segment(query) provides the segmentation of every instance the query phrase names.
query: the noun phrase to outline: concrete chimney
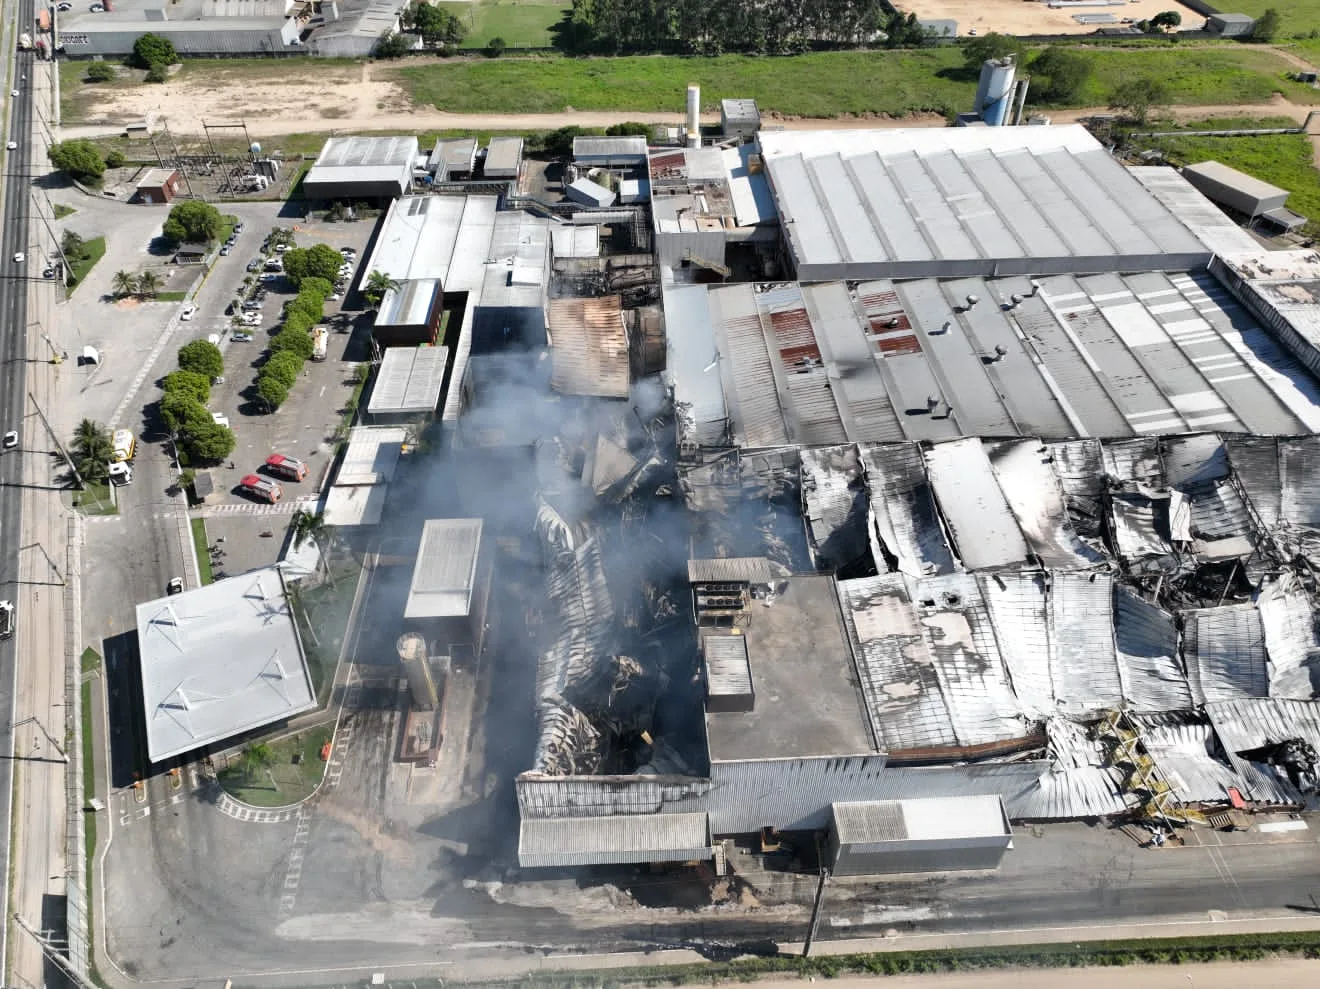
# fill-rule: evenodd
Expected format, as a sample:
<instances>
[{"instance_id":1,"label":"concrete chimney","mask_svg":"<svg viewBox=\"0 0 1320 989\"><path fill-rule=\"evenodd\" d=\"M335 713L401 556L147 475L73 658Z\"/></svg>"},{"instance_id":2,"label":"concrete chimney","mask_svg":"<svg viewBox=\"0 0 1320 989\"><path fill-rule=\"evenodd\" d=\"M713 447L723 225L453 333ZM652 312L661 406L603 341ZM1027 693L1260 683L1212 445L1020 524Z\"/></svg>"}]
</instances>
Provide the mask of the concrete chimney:
<instances>
[{"instance_id":1,"label":"concrete chimney","mask_svg":"<svg viewBox=\"0 0 1320 989\"><path fill-rule=\"evenodd\" d=\"M687 146L691 148L700 147L700 87L696 84L688 84L686 98L686 132Z\"/></svg>"}]
</instances>

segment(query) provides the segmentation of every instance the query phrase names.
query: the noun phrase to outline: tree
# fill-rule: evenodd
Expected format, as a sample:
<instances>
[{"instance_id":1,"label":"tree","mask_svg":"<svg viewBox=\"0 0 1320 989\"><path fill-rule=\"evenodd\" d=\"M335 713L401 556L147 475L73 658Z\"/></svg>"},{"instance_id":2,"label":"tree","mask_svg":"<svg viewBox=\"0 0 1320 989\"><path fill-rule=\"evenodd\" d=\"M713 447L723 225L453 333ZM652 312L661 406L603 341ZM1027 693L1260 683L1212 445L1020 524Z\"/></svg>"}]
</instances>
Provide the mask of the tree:
<instances>
[{"instance_id":1,"label":"tree","mask_svg":"<svg viewBox=\"0 0 1320 989\"><path fill-rule=\"evenodd\" d=\"M137 279L132 273L125 270L118 270L112 278L112 293L115 298L123 298L136 293Z\"/></svg>"},{"instance_id":2,"label":"tree","mask_svg":"<svg viewBox=\"0 0 1320 989\"><path fill-rule=\"evenodd\" d=\"M138 68L149 69L157 65L166 66L176 63L178 58L175 48L169 39L152 33L147 33L135 40L133 47L133 62Z\"/></svg>"},{"instance_id":3,"label":"tree","mask_svg":"<svg viewBox=\"0 0 1320 989\"><path fill-rule=\"evenodd\" d=\"M323 303L313 294L300 292L295 298L286 303L284 313L286 319L296 314L301 314L305 319L310 320L310 325L315 325L323 317Z\"/></svg>"},{"instance_id":4,"label":"tree","mask_svg":"<svg viewBox=\"0 0 1320 989\"><path fill-rule=\"evenodd\" d=\"M240 771L245 778L250 781L274 763L274 756L272 751L266 743L257 742L249 745L244 749L238 761Z\"/></svg>"},{"instance_id":5,"label":"tree","mask_svg":"<svg viewBox=\"0 0 1320 989\"><path fill-rule=\"evenodd\" d=\"M48 157L54 166L79 181L94 182L104 174L105 164L98 148L86 139L75 139L52 144L48 150Z\"/></svg>"},{"instance_id":6,"label":"tree","mask_svg":"<svg viewBox=\"0 0 1320 989\"><path fill-rule=\"evenodd\" d=\"M363 286L363 296L372 308L378 308L386 293L399 289L399 283L388 275L377 270L372 270Z\"/></svg>"},{"instance_id":7,"label":"tree","mask_svg":"<svg viewBox=\"0 0 1320 989\"><path fill-rule=\"evenodd\" d=\"M319 320L301 311L285 312L283 329L281 334L277 334L277 338L285 332L299 334L309 335L316 324Z\"/></svg>"},{"instance_id":8,"label":"tree","mask_svg":"<svg viewBox=\"0 0 1320 989\"><path fill-rule=\"evenodd\" d=\"M287 349L275 351L260 372L260 376L273 378L289 389L293 387L303 366L305 359L297 353Z\"/></svg>"},{"instance_id":9,"label":"tree","mask_svg":"<svg viewBox=\"0 0 1320 989\"><path fill-rule=\"evenodd\" d=\"M169 373L165 377L162 384L163 390L167 395L174 394L187 396L204 405L209 400L210 392L210 378L194 371L180 369Z\"/></svg>"},{"instance_id":10,"label":"tree","mask_svg":"<svg viewBox=\"0 0 1320 989\"><path fill-rule=\"evenodd\" d=\"M992 32L963 43L964 65L967 70L979 73L983 62L987 60L998 59L1008 55L1015 54L1020 50L1021 44L1016 38L998 33Z\"/></svg>"},{"instance_id":11,"label":"tree","mask_svg":"<svg viewBox=\"0 0 1320 989\"><path fill-rule=\"evenodd\" d=\"M166 238L177 243L184 242L212 242L218 239L223 226L222 215L214 205L198 200L191 200L173 206L167 219L163 225L163 233Z\"/></svg>"},{"instance_id":12,"label":"tree","mask_svg":"<svg viewBox=\"0 0 1320 989\"><path fill-rule=\"evenodd\" d=\"M1091 77L1092 65L1088 58L1064 47L1050 46L1040 53L1031 63L1032 86L1029 91L1043 101L1055 103L1065 103L1074 100Z\"/></svg>"},{"instance_id":13,"label":"tree","mask_svg":"<svg viewBox=\"0 0 1320 989\"><path fill-rule=\"evenodd\" d=\"M500 56L507 48L507 43L503 37L499 36L490 38L485 49L485 53L488 57L495 58Z\"/></svg>"},{"instance_id":14,"label":"tree","mask_svg":"<svg viewBox=\"0 0 1320 989\"><path fill-rule=\"evenodd\" d=\"M210 422L210 414L203 404L198 401L194 395L182 392L166 392L159 405L161 419L171 434L183 434L192 427L205 425Z\"/></svg>"},{"instance_id":15,"label":"tree","mask_svg":"<svg viewBox=\"0 0 1320 989\"><path fill-rule=\"evenodd\" d=\"M431 46L453 47L461 43L466 33L466 29L459 18L443 10L438 6L429 3L415 2L404 11L402 24L410 30L421 35L424 43Z\"/></svg>"},{"instance_id":16,"label":"tree","mask_svg":"<svg viewBox=\"0 0 1320 989\"><path fill-rule=\"evenodd\" d=\"M105 154L105 164L108 169L114 169L123 167L127 160L125 154L117 149L113 149Z\"/></svg>"},{"instance_id":17,"label":"tree","mask_svg":"<svg viewBox=\"0 0 1320 989\"><path fill-rule=\"evenodd\" d=\"M1139 125L1145 124L1152 109L1167 102L1169 93L1167 84L1163 80L1149 77L1137 77L1123 82L1111 93L1108 108L1124 112L1128 118Z\"/></svg>"},{"instance_id":18,"label":"tree","mask_svg":"<svg viewBox=\"0 0 1320 989\"><path fill-rule=\"evenodd\" d=\"M585 136L593 133L576 125L569 125L547 133L544 138L544 148L547 153L556 157L566 157L572 153L573 139L579 136Z\"/></svg>"},{"instance_id":19,"label":"tree","mask_svg":"<svg viewBox=\"0 0 1320 989\"><path fill-rule=\"evenodd\" d=\"M1251 34L1253 40L1261 42L1273 42L1278 35L1281 25L1281 16L1276 8L1267 8L1255 21Z\"/></svg>"},{"instance_id":20,"label":"tree","mask_svg":"<svg viewBox=\"0 0 1320 989\"><path fill-rule=\"evenodd\" d=\"M607 127L605 132L607 136L650 136L652 131L651 125L634 121L627 121Z\"/></svg>"},{"instance_id":21,"label":"tree","mask_svg":"<svg viewBox=\"0 0 1320 989\"><path fill-rule=\"evenodd\" d=\"M78 234L70 229L66 229L63 233L61 239L61 251L65 257L71 260L82 259L85 248L84 239Z\"/></svg>"},{"instance_id":22,"label":"tree","mask_svg":"<svg viewBox=\"0 0 1320 989\"><path fill-rule=\"evenodd\" d=\"M334 291L332 281L313 276L304 279L299 291L300 296L305 293L318 299L322 305Z\"/></svg>"},{"instance_id":23,"label":"tree","mask_svg":"<svg viewBox=\"0 0 1320 989\"><path fill-rule=\"evenodd\" d=\"M154 298L159 292L164 283L162 278L153 271L144 271L136 278L136 294L143 299Z\"/></svg>"},{"instance_id":24,"label":"tree","mask_svg":"<svg viewBox=\"0 0 1320 989\"><path fill-rule=\"evenodd\" d=\"M274 355L290 354L298 360L298 369L302 368L301 363L311 357L314 349L314 344L310 332L305 329L287 326L271 339L270 349ZM292 379L287 383L292 387Z\"/></svg>"},{"instance_id":25,"label":"tree","mask_svg":"<svg viewBox=\"0 0 1320 989\"><path fill-rule=\"evenodd\" d=\"M231 429L211 421L200 423L190 421L185 423L181 433L180 444L191 462L216 462L228 457L237 442Z\"/></svg>"},{"instance_id":26,"label":"tree","mask_svg":"<svg viewBox=\"0 0 1320 989\"><path fill-rule=\"evenodd\" d=\"M333 586L334 582L328 558L328 547L333 541L333 528L327 524L323 513L298 510L292 518L290 527L293 539L293 548L297 549L303 542L310 540L317 549L319 557L326 565L326 574Z\"/></svg>"},{"instance_id":27,"label":"tree","mask_svg":"<svg viewBox=\"0 0 1320 989\"><path fill-rule=\"evenodd\" d=\"M289 388L273 376L259 375L256 384L256 391L259 398L273 411L279 408L287 400Z\"/></svg>"},{"instance_id":28,"label":"tree","mask_svg":"<svg viewBox=\"0 0 1320 989\"><path fill-rule=\"evenodd\" d=\"M85 75L86 82L106 82L114 80L118 74L111 63L103 61L89 63Z\"/></svg>"},{"instance_id":29,"label":"tree","mask_svg":"<svg viewBox=\"0 0 1320 989\"><path fill-rule=\"evenodd\" d=\"M285 275L296 288L300 288L305 279L311 277L319 278L331 284L336 280L340 268L344 262L344 257L340 252L326 244L317 244L309 248L294 248L285 252L283 259Z\"/></svg>"},{"instance_id":30,"label":"tree","mask_svg":"<svg viewBox=\"0 0 1320 989\"><path fill-rule=\"evenodd\" d=\"M113 454L113 445L110 431L99 423L89 419L82 419L75 432L72 445L72 458L79 474L87 482L96 482L105 480L108 476L108 464Z\"/></svg>"},{"instance_id":31,"label":"tree","mask_svg":"<svg viewBox=\"0 0 1320 989\"><path fill-rule=\"evenodd\" d=\"M206 377L208 381L222 375L224 370L223 357L218 347L207 340L198 339L186 344L178 350L177 361L180 369L193 371Z\"/></svg>"},{"instance_id":32,"label":"tree","mask_svg":"<svg viewBox=\"0 0 1320 989\"><path fill-rule=\"evenodd\" d=\"M377 42L373 55L377 59L397 59L409 53L414 47L413 42L406 36L397 32L391 32Z\"/></svg>"},{"instance_id":33,"label":"tree","mask_svg":"<svg viewBox=\"0 0 1320 989\"><path fill-rule=\"evenodd\" d=\"M1149 25L1152 32L1164 32L1179 27L1182 22L1181 14L1175 10L1168 10L1155 14L1149 21Z\"/></svg>"}]
</instances>

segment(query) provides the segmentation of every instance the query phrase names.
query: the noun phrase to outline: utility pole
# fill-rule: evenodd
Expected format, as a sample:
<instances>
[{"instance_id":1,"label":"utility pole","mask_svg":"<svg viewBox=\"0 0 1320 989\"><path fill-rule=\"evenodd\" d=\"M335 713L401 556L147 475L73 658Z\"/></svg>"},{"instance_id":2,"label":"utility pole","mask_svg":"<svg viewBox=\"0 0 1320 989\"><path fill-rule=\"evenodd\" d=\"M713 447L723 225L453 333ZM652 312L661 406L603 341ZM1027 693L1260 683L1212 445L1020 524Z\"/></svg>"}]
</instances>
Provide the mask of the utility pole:
<instances>
[{"instance_id":1,"label":"utility pole","mask_svg":"<svg viewBox=\"0 0 1320 989\"><path fill-rule=\"evenodd\" d=\"M79 488L85 487L85 483L76 466L47 419L32 393L28 391L28 397L61 456L62 456L72 473Z\"/></svg>"},{"instance_id":2,"label":"utility pole","mask_svg":"<svg viewBox=\"0 0 1320 989\"><path fill-rule=\"evenodd\" d=\"M27 923L17 911L13 916L15 923L38 943L44 957L58 968L79 989L97 989L97 987L79 972L70 962L58 945L44 932L36 930Z\"/></svg>"},{"instance_id":3,"label":"utility pole","mask_svg":"<svg viewBox=\"0 0 1320 989\"><path fill-rule=\"evenodd\" d=\"M819 881L812 912L808 934L803 946L802 957L808 957L817 933L823 902L824 894L829 875L828 869L822 865L820 869Z\"/></svg>"},{"instance_id":4,"label":"utility pole","mask_svg":"<svg viewBox=\"0 0 1320 989\"><path fill-rule=\"evenodd\" d=\"M51 225L50 221L42 210L41 203L37 196L35 188L32 192L32 198L36 211L53 243L54 248L60 259L62 269L61 284L66 283L68 275L71 269L59 238Z\"/></svg>"}]
</instances>

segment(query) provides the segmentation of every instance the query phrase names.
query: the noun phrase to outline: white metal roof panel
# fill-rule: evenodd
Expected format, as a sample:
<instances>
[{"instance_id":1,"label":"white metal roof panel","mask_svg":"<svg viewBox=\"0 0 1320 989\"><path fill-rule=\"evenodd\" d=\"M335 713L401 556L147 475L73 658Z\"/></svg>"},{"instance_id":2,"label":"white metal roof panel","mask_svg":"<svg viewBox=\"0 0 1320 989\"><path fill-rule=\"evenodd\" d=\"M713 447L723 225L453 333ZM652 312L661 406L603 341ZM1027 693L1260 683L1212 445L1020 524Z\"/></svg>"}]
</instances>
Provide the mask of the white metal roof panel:
<instances>
[{"instance_id":1,"label":"white metal roof panel","mask_svg":"<svg viewBox=\"0 0 1320 989\"><path fill-rule=\"evenodd\" d=\"M332 485L326 495L323 512L326 523L336 527L367 526L378 525L382 520L389 486L384 483L370 484Z\"/></svg>"},{"instance_id":2,"label":"white metal roof panel","mask_svg":"<svg viewBox=\"0 0 1320 989\"><path fill-rule=\"evenodd\" d=\"M387 426L359 426L351 429L348 444L335 480L335 485L373 485L391 480L397 465L407 438L407 430L401 427Z\"/></svg>"},{"instance_id":3,"label":"white metal roof panel","mask_svg":"<svg viewBox=\"0 0 1320 989\"><path fill-rule=\"evenodd\" d=\"M203 587L139 604L136 609L140 672L149 758L156 763L315 708L316 701L281 573L272 567L217 581Z\"/></svg>"},{"instance_id":4,"label":"white metal roof panel","mask_svg":"<svg viewBox=\"0 0 1320 989\"><path fill-rule=\"evenodd\" d=\"M1120 706L1123 698L1123 688L1116 656L1113 631L1112 575L1105 573L1092 574L1054 571L1049 596L1049 619L1053 635L1052 673L1059 706L1073 715L1090 714Z\"/></svg>"},{"instance_id":5,"label":"white metal roof panel","mask_svg":"<svg viewBox=\"0 0 1320 989\"><path fill-rule=\"evenodd\" d=\"M1315 666L1320 662L1320 634L1317 630L1314 606L1310 598L1293 573L1286 572L1263 587L1257 599L1268 657L1269 693L1271 697L1313 701L1317 694L1313 679Z\"/></svg>"},{"instance_id":6,"label":"white metal roof panel","mask_svg":"<svg viewBox=\"0 0 1320 989\"><path fill-rule=\"evenodd\" d=\"M828 190L827 210L821 215L830 225L835 240L845 261L864 260L887 257L886 249L871 222L841 157L836 154L816 157L806 162L809 179L816 190Z\"/></svg>"},{"instance_id":7,"label":"white metal roof panel","mask_svg":"<svg viewBox=\"0 0 1320 989\"><path fill-rule=\"evenodd\" d=\"M996 480L988 458L978 439L964 439L935 445L925 452L927 472L942 514L947 522L960 558L969 569L975 570L1017 565L1026 562L1028 547Z\"/></svg>"},{"instance_id":8,"label":"white metal roof panel","mask_svg":"<svg viewBox=\"0 0 1320 989\"><path fill-rule=\"evenodd\" d=\"M396 413L401 414L434 412L441 395L448 352L446 347L386 348L367 408L369 415Z\"/></svg>"},{"instance_id":9,"label":"white metal roof panel","mask_svg":"<svg viewBox=\"0 0 1320 989\"><path fill-rule=\"evenodd\" d=\"M1142 166L1128 168L1128 173L1138 181L1194 234L1200 242L1213 252L1220 255L1257 251L1260 244L1178 173L1176 169L1166 166Z\"/></svg>"},{"instance_id":10,"label":"white metal roof panel","mask_svg":"<svg viewBox=\"0 0 1320 989\"><path fill-rule=\"evenodd\" d=\"M520 822L519 865L526 868L637 864L654 862L703 860L712 857L705 813L660 813L640 815L616 815L604 817L534 818L523 816Z\"/></svg>"},{"instance_id":11,"label":"white metal roof panel","mask_svg":"<svg viewBox=\"0 0 1320 989\"><path fill-rule=\"evenodd\" d=\"M944 200L963 227L969 234L983 255L995 257L1022 257L1025 253L1022 245L978 187L969 170L978 166L976 162L966 162L952 152L940 152L925 156L923 163L931 177L943 194Z\"/></svg>"},{"instance_id":12,"label":"white metal roof panel","mask_svg":"<svg viewBox=\"0 0 1320 989\"><path fill-rule=\"evenodd\" d=\"M720 359L714 328L714 317L709 308L709 298L705 285L666 285L662 289L666 320L667 362L666 377L673 382L675 409L680 441L712 446L724 445L728 421L719 367Z\"/></svg>"},{"instance_id":13,"label":"white metal roof panel","mask_svg":"<svg viewBox=\"0 0 1320 989\"><path fill-rule=\"evenodd\" d=\"M751 284L729 286L708 293L708 303L714 324L719 358L718 367L737 445L749 447L771 447L788 445L789 439L784 411L781 405L773 365Z\"/></svg>"},{"instance_id":14,"label":"white metal roof panel","mask_svg":"<svg viewBox=\"0 0 1320 989\"><path fill-rule=\"evenodd\" d=\"M475 587L482 529L482 519L430 519L425 522L404 614L404 618L463 617L470 613L472 593Z\"/></svg>"},{"instance_id":15,"label":"white metal roof panel","mask_svg":"<svg viewBox=\"0 0 1320 989\"><path fill-rule=\"evenodd\" d=\"M1062 490L1049 460L1050 452L1035 439L1025 439L985 443L992 468L1008 506L1013 513L1032 553L1044 567L1069 569L1093 567L1104 563L1104 557L1079 539L1073 528L1064 503Z\"/></svg>"},{"instance_id":16,"label":"white metal roof panel","mask_svg":"<svg viewBox=\"0 0 1320 989\"><path fill-rule=\"evenodd\" d=\"M1052 228L1068 245L1074 256L1105 256L1114 253L1115 247L1089 215L1081 209L1073 198L1030 151L1017 150L1012 152L998 154L997 158L1004 169L1018 184Z\"/></svg>"},{"instance_id":17,"label":"white metal roof panel","mask_svg":"<svg viewBox=\"0 0 1320 989\"><path fill-rule=\"evenodd\" d=\"M1051 629L1048 619L1046 586L1047 576L1043 573L1007 573L979 577L979 582L988 613L1000 642L1005 644L1002 653L1016 695L1025 715L1032 718L1043 719L1056 714L1055 688L1052 667Z\"/></svg>"},{"instance_id":18,"label":"white metal roof panel","mask_svg":"<svg viewBox=\"0 0 1320 989\"><path fill-rule=\"evenodd\" d=\"M989 206L994 210L1023 246L1027 255L1035 257L1064 257L1071 251L1066 243L1014 178L1007 171L997 156L988 151L968 153L962 160L987 198Z\"/></svg>"},{"instance_id":19,"label":"white metal roof panel","mask_svg":"<svg viewBox=\"0 0 1320 989\"><path fill-rule=\"evenodd\" d=\"M885 247L882 258L899 258L909 260L930 260L937 256L921 224L905 205L898 187L878 155L864 155L846 159L846 166L853 179L854 188L860 190L871 223Z\"/></svg>"},{"instance_id":20,"label":"white metal roof panel","mask_svg":"<svg viewBox=\"0 0 1320 989\"><path fill-rule=\"evenodd\" d=\"M918 223L922 224L938 258L949 259L975 258L982 255L954 213L947 208L943 192L931 177L921 156L914 152L903 154L891 154L883 156L883 164L898 186L904 201Z\"/></svg>"},{"instance_id":21,"label":"white metal roof panel","mask_svg":"<svg viewBox=\"0 0 1320 989\"><path fill-rule=\"evenodd\" d=\"M899 801L876 801L837 803L831 805L834 830L839 842L845 845L876 845L899 841L951 841L991 837L1007 839L1011 833L1001 799L996 795L908 799Z\"/></svg>"}]
</instances>

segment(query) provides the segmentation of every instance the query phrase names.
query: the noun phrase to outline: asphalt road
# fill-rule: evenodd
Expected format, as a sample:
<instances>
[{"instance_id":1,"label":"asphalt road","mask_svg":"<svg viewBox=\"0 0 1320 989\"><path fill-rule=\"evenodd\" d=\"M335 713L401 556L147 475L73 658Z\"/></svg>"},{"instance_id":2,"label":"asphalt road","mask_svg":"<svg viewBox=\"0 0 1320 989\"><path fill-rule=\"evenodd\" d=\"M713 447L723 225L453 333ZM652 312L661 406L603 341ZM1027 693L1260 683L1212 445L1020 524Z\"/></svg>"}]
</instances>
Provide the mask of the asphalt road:
<instances>
[{"instance_id":1,"label":"asphalt road","mask_svg":"<svg viewBox=\"0 0 1320 989\"><path fill-rule=\"evenodd\" d=\"M29 52L17 52L13 77L21 95L11 99L7 140L16 141L19 147L6 152L3 204L3 234L0 240L0 431L19 429L20 445L30 432L23 420L26 397L28 266L14 263L14 254L28 251L28 207L33 101L29 88L18 81L19 76L30 75L34 56ZM0 643L0 754L0 820L6 823L2 829L4 871L0 875L0 902L9 903L10 830L13 774L13 712L20 632ZM0 458L0 597L18 602L18 557L21 544L22 454L18 450L5 452ZM18 6L19 25L31 24L34 16L33 0L22 0ZM0 925L0 966L9 958L8 925ZM15 612L16 624L22 624L23 613Z\"/></svg>"}]
</instances>

